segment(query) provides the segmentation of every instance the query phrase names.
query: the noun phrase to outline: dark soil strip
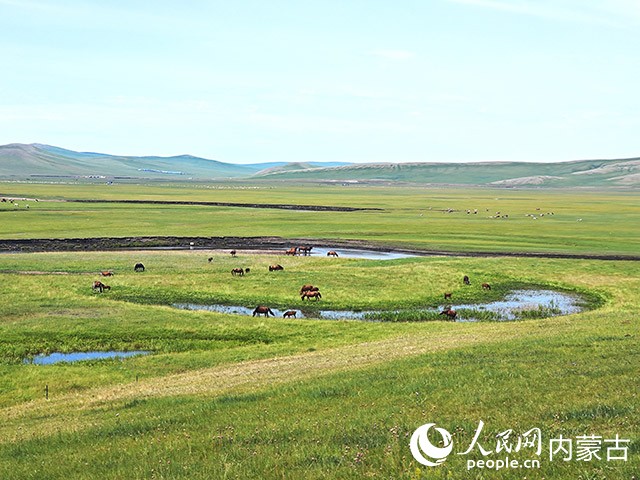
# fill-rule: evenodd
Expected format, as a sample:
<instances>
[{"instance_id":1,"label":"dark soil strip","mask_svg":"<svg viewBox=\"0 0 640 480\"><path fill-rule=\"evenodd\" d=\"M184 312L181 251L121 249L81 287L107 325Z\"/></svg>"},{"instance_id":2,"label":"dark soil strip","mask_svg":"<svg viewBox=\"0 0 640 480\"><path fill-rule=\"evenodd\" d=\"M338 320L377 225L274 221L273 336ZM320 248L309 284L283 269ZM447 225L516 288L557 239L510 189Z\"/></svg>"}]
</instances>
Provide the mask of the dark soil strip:
<instances>
[{"instance_id":1,"label":"dark soil strip","mask_svg":"<svg viewBox=\"0 0 640 480\"><path fill-rule=\"evenodd\" d=\"M80 251L102 251L128 249L190 249L256 249L285 251L293 246L306 246L361 249L382 252L392 252L426 256L504 257L579 259L626 261L640 261L640 255L604 255L536 252L463 252L420 249L394 248L359 240L349 240L289 239L281 237L187 237L152 236L148 237L109 237L89 238L0 240L0 252Z\"/></svg>"},{"instance_id":2,"label":"dark soil strip","mask_svg":"<svg viewBox=\"0 0 640 480\"><path fill-rule=\"evenodd\" d=\"M187 205L210 206L257 208L294 210L311 211L332 211L341 212L364 211L382 211L385 209L379 208L367 208L336 206L311 205L273 204L255 204L241 203L219 202L195 201L173 201L151 200L109 200L87 199L70 199L65 202L84 203L114 203L131 204L154 205Z\"/></svg>"}]
</instances>

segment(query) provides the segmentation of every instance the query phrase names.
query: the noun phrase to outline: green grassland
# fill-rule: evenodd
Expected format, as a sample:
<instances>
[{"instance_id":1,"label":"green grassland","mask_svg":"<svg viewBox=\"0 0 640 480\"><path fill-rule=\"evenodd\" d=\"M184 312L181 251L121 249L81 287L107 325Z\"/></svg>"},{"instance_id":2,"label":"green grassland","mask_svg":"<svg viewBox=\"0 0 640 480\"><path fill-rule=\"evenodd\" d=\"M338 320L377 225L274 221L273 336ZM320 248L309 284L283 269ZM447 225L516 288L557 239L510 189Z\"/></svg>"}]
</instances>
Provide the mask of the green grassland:
<instances>
[{"instance_id":1,"label":"green grassland","mask_svg":"<svg viewBox=\"0 0 640 480\"><path fill-rule=\"evenodd\" d=\"M550 252L593 254L639 254L640 248L637 221L640 216L640 204L637 193L585 191L522 191L518 190L394 188L323 186L273 186L261 184L234 185L222 184L190 186L0 184L1 196L15 198L39 198L39 202L20 201L18 207L0 202L1 238L98 237L140 235L208 236L280 236L292 238L359 239L386 245L441 250L466 251ZM385 209L380 211L331 212L180 205L89 204L48 201L61 199L125 199L287 204L343 206ZM466 214L477 209L479 214Z\"/></svg>"},{"instance_id":2,"label":"green grassland","mask_svg":"<svg viewBox=\"0 0 640 480\"><path fill-rule=\"evenodd\" d=\"M373 478L424 479L631 479L640 469L639 348L640 262L562 259L431 257L379 261L339 258L256 255L200 251L118 251L0 254L0 479L74 478L297 479ZM267 235L365 239L392 245L486 250L638 253L637 200L632 194L470 190L343 189L338 187L216 188L177 186L66 186L2 184L2 196L40 198L27 209L0 204L0 238L155 235ZM525 284L585 293L591 308L579 314L512 322L376 322L265 318L173 309L172 302L221 303L251 307L260 304L300 310L304 306L296 292L305 282L321 286L323 309L410 308L441 304L442 292L452 292L456 301L481 302L499 298L516 286ZM627 461L551 461L545 444L539 470L466 470L467 459L483 459L477 450L467 456L459 455L469 444L481 419L485 424L479 443L494 451L496 434L512 428L515 436L539 427L544 439L585 435L630 439ZM218 207L78 204L44 201L56 198L133 198L365 206L386 208L383 212L297 212ZM423 467L412 458L408 442L415 428L431 421L454 434L455 452L440 467ZM150 356L43 366L23 364L22 359L41 353L95 350L149 350ZM488 219L489 214L443 213L447 209L486 208L511 214L508 220ZM524 216L538 208L555 212L535 222ZM113 289L98 294L90 288L95 279L109 284ZM251 267L248 276L231 277L231 268ZM509 456L520 460L538 458L525 451ZM271 263L283 264L283 272L268 272ZM133 272L135 262L145 263L145 273ZM100 278L101 270L114 270L114 277ZM480 282L492 283L492 292L482 291ZM470 287L461 283L464 274L472 278Z\"/></svg>"}]
</instances>

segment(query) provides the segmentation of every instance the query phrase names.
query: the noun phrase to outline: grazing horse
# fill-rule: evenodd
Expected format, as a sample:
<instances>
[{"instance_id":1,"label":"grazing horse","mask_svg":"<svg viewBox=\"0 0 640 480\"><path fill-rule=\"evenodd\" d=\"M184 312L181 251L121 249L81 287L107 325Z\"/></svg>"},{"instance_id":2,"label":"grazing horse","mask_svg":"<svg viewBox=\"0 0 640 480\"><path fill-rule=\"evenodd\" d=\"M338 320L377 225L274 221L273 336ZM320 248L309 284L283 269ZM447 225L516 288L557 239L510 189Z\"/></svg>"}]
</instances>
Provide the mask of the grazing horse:
<instances>
[{"instance_id":1,"label":"grazing horse","mask_svg":"<svg viewBox=\"0 0 640 480\"><path fill-rule=\"evenodd\" d=\"M235 257L236 255L236 250L231 250L230 253L232 257Z\"/></svg>"},{"instance_id":2,"label":"grazing horse","mask_svg":"<svg viewBox=\"0 0 640 480\"><path fill-rule=\"evenodd\" d=\"M273 315L275 318L275 315L272 310L268 307L264 306L258 306L254 309L252 317L253 315L253 317L262 315L263 313L268 318L269 314Z\"/></svg>"},{"instance_id":3,"label":"grazing horse","mask_svg":"<svg viewBox=\"0 0 640 480\"><path fill-rule=\"evenodd\" d=\"M328 253L327 251L327 256L329 256L338 257L338 253L335 251L329 251Z\"/></svg>"},{"instance_id":4,"label":"grazing horse","mask_svg":"<svg viewBox=\"0 0 640 480\"><path fill-rule=\"evenodd\" d=\"M246 273L244 274L249 273L250 273L250 268L245 268L244 272Z\"/></svg>"},{"instance_id":5,"label":"grazing horse","mask_svg":"<svg viewBox=\"0 0 640 480\"><path fill-rule=\"evenodd\" d=\"M210 263L213 261L213 257L209 257L208 260L209 264Z\"/></svg>"},{"instance_id":6,"label":"grazing horse","mask_svg":"<svg viewBox=\"0 0 640 480\"><path fill-rule=\"evenodd\" d=\"M269 271L277 271L284 270L284 266L283 268L282 266L278 264L276 265L270 265L269 267Z\"/></svg>"},{"instance_id":7,"label":"grazing horse","mask_svg":"<svg viewBox=\"0 0 640 480\"><path fill-rule=\"evenodd\" d=\"M314 286L310 284L306 284L302 286L300 290L300 294L301 296L304 292L313 291L318 291L319 289L318 287L314 287Z\"/></svg>"},{"instance_id":8,"label":"grazing horse","mask_svg":"<svg viewBox=\"0 0 640 480\"><path fill-rule=\"evenodd\" d=\"M285 255L288 255L295 256L297 252L297 248L296 247L292 247L285 251Z\"/></svg>"},{"instance_id":9,"label":"grazing horse","mask_svg":"<svg viewBox=\"0 0 640 480\"><path fill-rule=\"evenodd\" d=\"M482 283L482 289L487 290L491 290L491 286L487 283Z\"/></svg>"},{"instance_id":10,"label":"grazing horse","mask_svg":"<svg viewBox=\"0 0 640 480\"><path fill-rule=\"evenodd\" d=\"M450 321L451 319L452 321L456 319L457 313L456 311L450 308L447 308L440 313L440 315L446 315Z\"/></svg>"},{"instance_id":11,"label":"grazing horse","mask_svg":"<svg viewBox=\"0 0 640 480\"><path fill-rule=\"evenodd\" d=\"M107 277L112 276L115 274L111 271L102 271L100 272L103 277Z\"/></svg>"},{"instance_id":12,"label":"grazing horse","mask_svg":"<svg viewBox=\"0 0 640 480\"><path fill-rule=\"evenodd\" d=\"M444 293L444 299L451 299L452 297L452 293Z\"/></svg>"},{"instance_id":13,"label":"grazing horse","mask_svg":"<svg viewBox=\"0 0 640 480\"><path fill-rule=\"evenodd\" d=\"M285 312L284 311L283 318L289 318L291 317L296 318L297 311L295 310L289 310Z\"/></svg>"},{"instance_id":14,"label":"grazing horse","mask_svg":"<svg viewBox=\"0 0 640 480\"><path fill-rule=\"evenodd\" d=\"M301 300L303 300L306 298L308 299L315 298L316 301L322 298L322 296L320 292L316 290L317 291L307 291L302 293L301 296Z\"/></svg>"},{"instance_id":15,"label":"grazing horse","mask_svg":"<svg viewBox=\"0 0 640 480\"><path fill-rule=\"evenodd\" d=\"M297 247L298 252L302 255L309 256L311 252L312 246L299 246L301 247Z\"/></svg>"},{"instance_id":16,"label":"grazing horse","mask_svg":"<svg viewBox=\"0 0 640 480\"><path fill-rule=\"evenodd\" d=\"M235 268L231 270L231 274L235 276L236 275L243 276L244 274L244 270L241 268Z\"/></svg>"},{"instance_id":17,"label":"grazing horse","mask_svg":"<svg viewBox=\"0 0 640 480\"><path fill-rule=\"evenodd\" d=\"M470 280L468 276L466 275L464 275L463 279L463 283L466 285L470 285Z\"/></svg>"},{"instance_id":18,"label":"grazing horse","mask_svg":"<svg viewBox=\"0 0 640 480\"><path fill-rule=\"evenodd\" d=\"M101 293L105 290L110 290L111 288L110 286L106 285L99 281L94 281L92 286L93 290L99 290L100 294Z\"/></svg>"},{"instance_id":19,"label":"grazing horse","mask_svg":"<svg viewBox=\"0 0 640 480\"><path fill-rule=\"evenodd\" d=\"M145 266L141 263L136 263L134 267L134 271L137 272L144 272L145 270Z\"/></svg>"}]
</instances>

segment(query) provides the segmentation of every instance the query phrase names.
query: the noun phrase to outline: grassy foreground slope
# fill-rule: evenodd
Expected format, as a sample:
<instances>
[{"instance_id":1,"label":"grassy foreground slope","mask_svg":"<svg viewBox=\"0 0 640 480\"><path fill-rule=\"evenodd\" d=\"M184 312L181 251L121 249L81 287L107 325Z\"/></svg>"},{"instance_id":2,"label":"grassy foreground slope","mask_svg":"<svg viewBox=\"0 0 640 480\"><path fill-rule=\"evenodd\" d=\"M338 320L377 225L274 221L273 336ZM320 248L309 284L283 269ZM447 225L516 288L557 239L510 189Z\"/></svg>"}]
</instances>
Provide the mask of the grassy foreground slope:
<instances>
[{"instance_id":1,"label":"grassy foreground slope","mask_svg":"<svg viewBox=\"0 0 640 480\"><path fill-rule=\"evenodd\" d=\"M221 255L189 251L19 254L0 256L0 411L0 477L9 479L50 478L239 478L378 478L631 479L640 467L638 353L640 266L637 262L619 262L478 258L415 258L387 262L320 258L289 258L284 272L269 273L266 266L282 257ZM274 302L301 307L293 288L308 281L322 285L328 307L357 301L396 305L399 299L429 303L447 288L456 296L484 296L477 282L487 279L499 290L515 281L588 291L605 302L594 311L550 319L500 323L385 323L269 319L177 310L163 304L163 295L173 292L247 304ZM629 461L552 461L544 448L539 470L467 470L467 459L483 459L477 451L467 456L452 454L441 467L427 469L412 459L407 443L415 428L430 421L454 433L455 453L461 453L469 444L481 419L486 424L479 442L494 451L496 434L512 428L517 435L539 427L545 439L589 435L630 439ZM157 353L124 361L105 361L43 367L20 364L22 356L45 351L147 349ZM95 295L89 287L100 269L115 269L111 292ZM246 278L232 278L228 270L239 264L253 268ZM137 260L148 266L145 274L135 274L130 267ZM473 277L471 288L460 285L463 272ZM509 456L523 460L536 457L527 451ZM44 385L49 385L50 400L44 400Z\"/></svg>"},{"instance_id":2,"label":"grassy foreground slope","mask_svg":"<svg viewBox=\"0 0 640 480\"><path fill-rule=\"evenodd\" d=\"M213 236L276 236L299 238L344 239L360 239L387 245L424 248L433 250L590 253L595 254L640 254L640 237L639 233L640 203L637 193L571 190L565 191L549 190L531 191L487 189L440 189L367 187L258 185L222 184L149 186L137 185L54 185L7 183L0 185L0 196L14 198L38 198L40 202L18 201L18 207L6 202L0 204L1 238L32 238L111 237L138 235ZM225 202L345 206L384 209L379 211L341 212L312 212L288 210L180 205L85 204L54 201L65 199L212 201Z\"/></svg>"}]
</instances>

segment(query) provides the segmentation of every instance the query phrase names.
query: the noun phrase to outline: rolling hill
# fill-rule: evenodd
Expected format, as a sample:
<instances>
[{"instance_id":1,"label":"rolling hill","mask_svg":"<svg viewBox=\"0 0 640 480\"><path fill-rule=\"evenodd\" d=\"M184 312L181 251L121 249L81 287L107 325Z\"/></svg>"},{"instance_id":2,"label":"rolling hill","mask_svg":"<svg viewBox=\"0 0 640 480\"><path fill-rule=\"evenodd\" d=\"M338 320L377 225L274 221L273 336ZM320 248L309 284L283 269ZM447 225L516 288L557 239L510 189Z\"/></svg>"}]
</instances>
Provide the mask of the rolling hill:
<instances>
[{"instance_id":1,"label":"rolling hill","mask_svg":"<svg viewBox=\"0 0 640 480\"><path fill-rule=\"evenodd\" d=\"M404 163L362 164L325 168L275 169L256 174L262 178L276 180L337 181L387 181L432 184L486 185L506 187L540 186L547 187L640 187L640 158L615 160L589 160L547 163L505 162L461 163Z\"/></svg>"},{"instance_id":2,"label":"rolling hill","mask_svg":"<svg viewBox=\"0 0 640 480\"><path fill-rule=\"evenodd\" d=\"M236 179L257 181L364 182L403 182L428 184L479 185L502 187L602 187L636 188L640 186L640 158L604 160L587 160L547 163L504 162L466 163L387 163L353 164L338 162L326 163L276 162L239 165L187 155L167 157L153 156L121 156L89 152L79 152L42 144L8 144L0 147L0 178L18 180L58 177L121 179L126 178L160 180L213 180Z\"/></svg>"}]
</instances>

